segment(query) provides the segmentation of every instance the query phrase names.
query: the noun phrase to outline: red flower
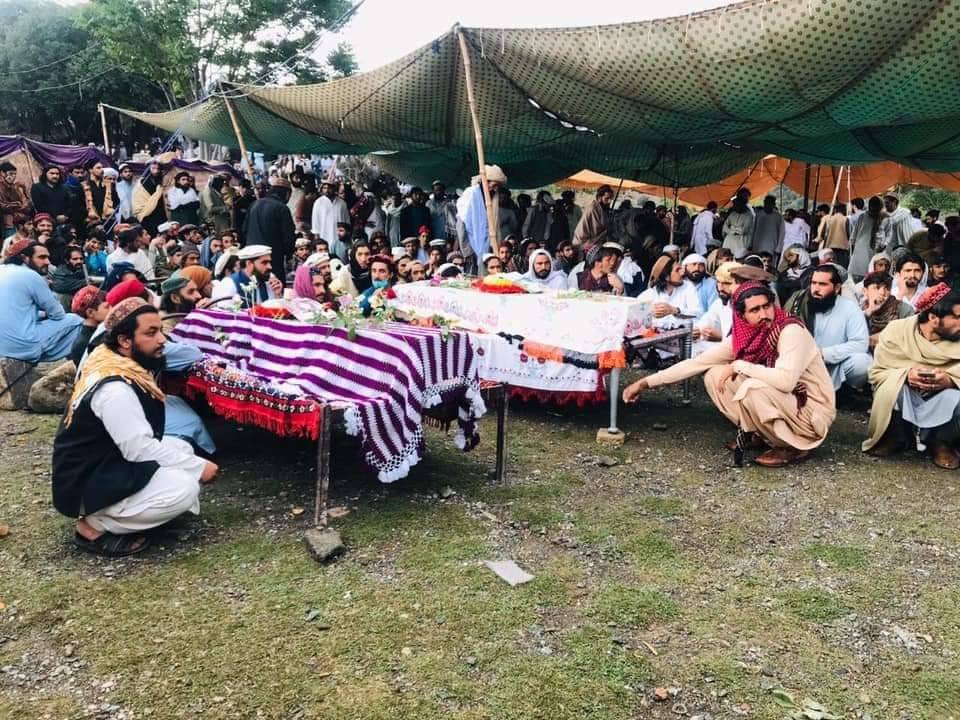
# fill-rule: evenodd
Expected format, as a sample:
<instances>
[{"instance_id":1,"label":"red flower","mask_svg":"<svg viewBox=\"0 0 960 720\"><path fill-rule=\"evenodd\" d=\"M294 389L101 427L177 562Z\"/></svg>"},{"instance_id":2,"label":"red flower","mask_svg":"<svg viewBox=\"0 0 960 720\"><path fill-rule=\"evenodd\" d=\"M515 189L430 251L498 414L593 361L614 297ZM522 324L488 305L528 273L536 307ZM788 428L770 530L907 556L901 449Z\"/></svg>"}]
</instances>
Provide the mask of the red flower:
<instances>
[{"instance_id":1,"label":"red flower","mask_svg":"<svg viewBox=\"0 0 960 720\"><path fill-rule=\"evenodd\" d=\"M527 362L529 358L528 357L526 354L522 353L520 356L520 360L525 363Z\"/></svg>"},{"instance_id":2,"label":"red flower","mask_svg":"<svg viewBox=\"0 0 960 720\"><path fill-rule=\"evenodd\" d=\"M397 297L396 293L395 292L392 287L387 288L386 297L388 299L396 299Z\"/></svg>"}]
</instances>

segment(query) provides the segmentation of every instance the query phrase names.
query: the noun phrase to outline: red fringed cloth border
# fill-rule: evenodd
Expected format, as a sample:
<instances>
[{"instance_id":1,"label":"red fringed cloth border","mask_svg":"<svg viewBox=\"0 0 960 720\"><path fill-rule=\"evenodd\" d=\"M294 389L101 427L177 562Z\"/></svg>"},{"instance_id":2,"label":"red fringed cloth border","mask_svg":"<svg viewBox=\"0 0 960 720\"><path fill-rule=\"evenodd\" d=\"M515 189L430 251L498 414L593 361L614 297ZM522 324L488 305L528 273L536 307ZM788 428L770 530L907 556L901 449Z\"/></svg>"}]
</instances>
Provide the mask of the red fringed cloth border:
<instances>
[{"instance_id":1,"label":"red fringed cloth border","mask_svg":"<svg viewBox=\"0 0 960 720\"><path fill-rule=\"evenodd\" d=\"M522 343L523 350L527 355L539 359L563 363L578 364L581 368L590 366L580 363L595 363L600 370L608 370L616 368L626 368L626 355L623 349L604 351L595 355L591 355L570 351L566 351L561 348L524 339Z\"/></svg>"},{"instance_id":2,"label":"red fringed cloth border","mask_svg":"<svg viewBox=\"0 0 960 720\"><path fill-rule=\"evenodd\" d=\"M238 423L256 426L282 437L302 437L317 440L320 434L322 419L322 405L314 399L280 392L258 376L245 372L234 366L206 358L194 366L186 383L186 395L190 400L203 396L214 413L224 418Z\"/></svg>"},{"instance_id":3,"label":"red fringed cloth border","mask_svg":"<svg viewBox=\"0 0 960 720\"><path fill-rule=\"evenodd\" d=\"M269 319L280 320L293 319L294 317L289 311L282 307L267 307L263 305L254 305L250 310L251 314L256 317L261 317Z\"/></svg>"},{"instance_id":4,"label":"red fringed cloth border","mask_svg":"<svg viewBox=\"0 0 960 720\"><path fill-rule=\"evenodd\" d=\"M535 400L543 404L552 404L560 406L574 404L580 408L590 405L600 404L606 402L608 396L603 381L603 374L598 374L598 387L594 392L572 391L550 391L519 387L511 385L509 389L509 397L519 399L525 402Z\"/></svg>"}]
</instances>

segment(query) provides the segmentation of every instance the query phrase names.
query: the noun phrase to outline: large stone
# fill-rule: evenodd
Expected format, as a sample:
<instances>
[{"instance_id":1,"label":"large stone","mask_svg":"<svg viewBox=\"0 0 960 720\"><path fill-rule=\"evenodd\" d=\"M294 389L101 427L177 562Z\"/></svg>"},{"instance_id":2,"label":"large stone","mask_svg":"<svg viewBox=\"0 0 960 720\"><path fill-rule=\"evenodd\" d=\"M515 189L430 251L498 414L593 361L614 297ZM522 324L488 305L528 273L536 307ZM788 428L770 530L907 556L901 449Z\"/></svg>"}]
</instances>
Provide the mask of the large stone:
<instances>
[{"instance_id":1,"label":"large stone","mask_svg":"<svg viewBox=\"0 0 960 720\"><path fill-rule=\"evenodd\" d=\"M346 550L342 542L339 532L332 529L311 528L305 532L305 543L312 556L319 562L327 562Z\"/></svg>"},{"instance_id":2,"label":"large stone","mask_svg":"<svg viewBox=\"0 0 960 720\"><path fill-rule=\"evenodd\" d=\"M30 390L40 377L40 374L36 368L25 362L10 358L0 358L0 410L21 410L27 408Z\"/></svg>"},{"instance_id":3,"label":"large stone","mask_svg":"<svg viewBox=\"0 0 960 720\"><path fill-rule=\"evenodd\" d=\"M73 392L76 367L72 360L66 360L34 383L29 393L28 404L29 409L37 413L56 414L61 414L65 409Z\"/></svg>"}]
</instances>

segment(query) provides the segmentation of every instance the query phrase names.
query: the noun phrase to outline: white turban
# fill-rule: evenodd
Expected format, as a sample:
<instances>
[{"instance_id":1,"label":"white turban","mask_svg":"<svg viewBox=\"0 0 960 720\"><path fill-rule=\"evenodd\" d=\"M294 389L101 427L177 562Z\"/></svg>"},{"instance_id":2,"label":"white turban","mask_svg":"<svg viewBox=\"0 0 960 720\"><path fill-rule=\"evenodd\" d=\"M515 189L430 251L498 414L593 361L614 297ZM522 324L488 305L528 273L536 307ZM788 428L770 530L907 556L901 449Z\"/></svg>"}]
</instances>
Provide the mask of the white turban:
<instances>
[{"instance_id":1,"label":"white turban","mask_svg":"<svg viewBox=\"0 0 960 720\"><path fill-rule=\"evenodd\" d=\"M682 266L686 267L687 265L694 264L702 264L706 265L706 260L701 254L694 253L689 254L683 259Z\"/></svg>"},{"instance_id":2,"label":"white turban","mask_svg":"<svg viewBox=\"0 0 960 720\"><path fill-rule=\"evenodd\" d=\"M663 249L663 253L667 254L675 252L679 252L680 248L674 244L667 244Z\"/></svg>"}]
</instances>

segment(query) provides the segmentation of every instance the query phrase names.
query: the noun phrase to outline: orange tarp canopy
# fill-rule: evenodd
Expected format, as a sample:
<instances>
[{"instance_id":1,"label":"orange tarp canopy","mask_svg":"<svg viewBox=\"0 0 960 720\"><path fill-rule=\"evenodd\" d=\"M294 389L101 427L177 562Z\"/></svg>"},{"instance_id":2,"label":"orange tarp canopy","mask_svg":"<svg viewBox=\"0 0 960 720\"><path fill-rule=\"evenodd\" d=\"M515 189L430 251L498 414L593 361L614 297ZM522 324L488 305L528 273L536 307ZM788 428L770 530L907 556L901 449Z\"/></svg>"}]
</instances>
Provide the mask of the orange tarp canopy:
<instances>
[{"instance_id":1,"label":"orange tarp canopy","mask_svg":"<svg viewBox=\"0 0 960 720\"><path fill-rule=\"evenodd\" d=\"M703 207L712 199L724 206L740 187L749 188L754 201L769 193L782 183L803 197L806 163L768 155L753 166L710 185L679 189L679 201ZM850 167L848 185L848 173L844 171L838 196L842 201L884 193L897 185L912 185L960 191L960 173L934 173L909 168L894 162L881 162ZM811 201L829 202L834 194L840 166L824 166L810 165L809 194ZM577 189L595 188L606 183L617 189L621 180L585 170L558 183L562 187ZM674 189L625 180L622 188L657 197L673 198ZM816 190L818 169L820 174L819 191Z\"/></svg>"}]
</instances>

